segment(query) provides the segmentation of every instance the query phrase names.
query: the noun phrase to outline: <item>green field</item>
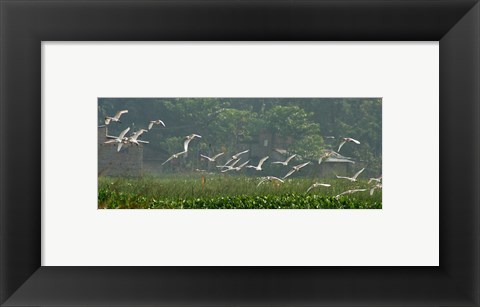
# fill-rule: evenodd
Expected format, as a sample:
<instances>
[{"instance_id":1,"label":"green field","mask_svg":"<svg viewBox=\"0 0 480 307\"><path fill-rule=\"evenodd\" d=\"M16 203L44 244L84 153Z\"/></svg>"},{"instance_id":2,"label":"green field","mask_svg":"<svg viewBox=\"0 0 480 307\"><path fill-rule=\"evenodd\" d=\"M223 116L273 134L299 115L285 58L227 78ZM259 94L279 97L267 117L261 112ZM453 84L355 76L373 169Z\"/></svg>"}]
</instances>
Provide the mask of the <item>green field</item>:
<instances>
[{"instance_id":1,"label":"green field","mask_svg":"<svg viewBox=\"0 0 480 307\"><path fill-rule=\"evenodd\" d=\"M347 180L331 179L291 178L282 183L273 182L266 182L257 187L261 179L257 177L237 176L218 174L207 174L203 176L201 174L195 173L160 178L148 177L137 179L132 179L108 177L99 177L98 184L98 208L103 209L382 209L382 194L381 189L377 189L371 197L369 190L374 184L368 184L366 180L351 182ZM306 190L315 182L330 183L332 187L320 187L313 189L307 194ZM347 190L367 188L367 191L341 196L337 198L335 196Z\"/></svg>"}]
</instances>

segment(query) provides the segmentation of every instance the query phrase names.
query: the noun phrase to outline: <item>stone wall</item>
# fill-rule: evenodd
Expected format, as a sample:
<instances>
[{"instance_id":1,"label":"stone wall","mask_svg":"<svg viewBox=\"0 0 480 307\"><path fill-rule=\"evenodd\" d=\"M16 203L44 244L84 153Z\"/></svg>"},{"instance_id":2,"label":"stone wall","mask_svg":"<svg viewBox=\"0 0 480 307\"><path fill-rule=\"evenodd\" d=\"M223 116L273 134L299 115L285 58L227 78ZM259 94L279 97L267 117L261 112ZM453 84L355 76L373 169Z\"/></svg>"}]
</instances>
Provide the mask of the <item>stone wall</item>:
<instances>
[{"instance_id":1,"label":"stone wall","mask_svg":"<svg viewBox=\"0 0 480 307\"><path fill-rule=\"evenodd\" d=\"M106 136L108 132L107 127L98 127L98 176L105 176L134 177L139 177L143 175L143 149L142 145L138 146L134 145L123 145L121 151L117 153L117 144L103 144L107 140Z\"/></svg>"}]
</instances>

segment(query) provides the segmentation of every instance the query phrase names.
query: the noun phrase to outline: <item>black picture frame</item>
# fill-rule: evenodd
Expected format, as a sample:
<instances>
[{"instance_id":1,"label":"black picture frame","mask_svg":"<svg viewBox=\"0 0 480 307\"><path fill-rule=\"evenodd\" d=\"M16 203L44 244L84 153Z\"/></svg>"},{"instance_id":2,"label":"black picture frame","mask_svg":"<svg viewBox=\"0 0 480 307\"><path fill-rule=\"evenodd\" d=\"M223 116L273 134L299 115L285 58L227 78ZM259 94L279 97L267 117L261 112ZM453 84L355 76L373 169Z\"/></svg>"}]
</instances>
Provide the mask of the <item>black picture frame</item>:
<instances>
[{"instance_id":1,"label":"black picture frame","mask_svg":"<svg viewBox=\"0 0 480 307\"><path fill-rule=\"evenodd\" d=\"M56 1L40 0L34 1L0 0L1 57L0 62L0 175L1 243L0 266L1 274L0 303L4 306L128 306L273 305L400 306L480 306L479 252L479 122L480 6L478 0L368 1L364 0L260 1L131 1ZM41 41L75 41L314 41L440 41L440 267L41 267L41 250Z\"/></svg>"}]
</instances>

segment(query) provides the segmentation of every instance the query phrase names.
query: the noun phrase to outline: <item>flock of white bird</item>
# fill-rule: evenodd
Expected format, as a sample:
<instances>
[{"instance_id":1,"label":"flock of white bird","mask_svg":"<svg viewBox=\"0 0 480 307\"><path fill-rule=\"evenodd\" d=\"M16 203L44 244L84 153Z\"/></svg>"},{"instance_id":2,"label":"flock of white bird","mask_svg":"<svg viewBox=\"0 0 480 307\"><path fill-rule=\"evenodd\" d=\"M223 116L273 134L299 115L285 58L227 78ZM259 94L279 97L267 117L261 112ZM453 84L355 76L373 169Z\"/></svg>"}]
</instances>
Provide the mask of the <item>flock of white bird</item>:
<instances>
[{"instance_id":1,"label":"flock of white bird","mask_svg":"<svg viewBox=\"0 0 480 307\"><path fill-rule=\"evenodd\" d=\"M148 123L148 129L141 129L132 133L131 135L127 136L130 126L124 130L117 136L105 135L109 139L104 143L117 145L117 153L121 150L123 146L146 144L150 142L137 139L143 134L152 129L154 125L160 125L165 127L164 121L159 120L153 120ZM262 166L269 157L268 155L259 160L258 165L249 165L250 159L237 166L241 159L241 155L248 153L249 149L235 154L230 157L224 165L215 166L223 173L235 170L239 171L245 168L250 168L258 171L262 171ZM335 196L338 198L341 196L365 191L370 190L370 195L373 195L374 191L382 188L382 175L381 177L368 179L368 188L347 190ZM346 143L361 144L358 140L348 137L343 137L336 152L332 150L327 151L319 157L318 164L331 157L342 158L347 158L338 153ZM261 177L257 187L268 181L276 181L280 183L284 183L285 179L310 164L310 161L294 166L281 178L273 176L267 176ZM184 138L183 146L184 150L170 156L162 165L187 154L189 143L195 138L203 138L197 134L190 134ZM105 126L113 122L121 123L120 118L123 114L128 113L128 110L120 110L113 117L105 116ZM358 177L365 169L363 168L351 177L341 176L336 175L337 178L356 182ZM207 160L214 164L220 156L224 155L224 151L211 157L201 154L201 158ZM307 189L307 193L315 188L324 187L331 187L331 184L316 182ZM270 164L279 164L284 166L288 166L290 161L298 155L293 154L284 161L275 161ZM327 139L334 139L334 136L328 136ZM370 183L374 182L373 187Z\"/></svg>"}]
</instances>

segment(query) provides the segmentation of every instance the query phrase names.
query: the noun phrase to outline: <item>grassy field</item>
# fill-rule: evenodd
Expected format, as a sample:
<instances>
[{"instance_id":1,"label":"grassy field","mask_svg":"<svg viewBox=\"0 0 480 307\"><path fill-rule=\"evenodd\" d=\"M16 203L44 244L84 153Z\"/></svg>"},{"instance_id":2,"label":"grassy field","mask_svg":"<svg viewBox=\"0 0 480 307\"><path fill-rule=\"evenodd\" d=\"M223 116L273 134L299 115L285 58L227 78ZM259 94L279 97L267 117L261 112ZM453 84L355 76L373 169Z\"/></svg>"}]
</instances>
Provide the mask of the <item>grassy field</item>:
<instances>
[{"instance_id":1,"label":"grassy field","mask_svg":"<svg viewBox=\"0 0 480 307\"><path fill-rule=\"evenodd\" d=\"M257 187L261 178L215 174L200 175L196 173L192 175L181 175L161 178L149 177L137 179L132 179L108 177L99 177L98 184L98 207L102 209L382 209L382 191L377 189L371 197L368 189L374 184L368 185L366 180L360 180L356 182L350 182L346 180L334 179L317 180L309 178L295 178L286 180L284 184L268 181ZM364 192L360 192L335 198L335 196L347 190L360 188L369 188ZM305 192L315 182L331 183L332 187L322 187L314 188L309 193Z\"/></svg>"}]
</instances>

